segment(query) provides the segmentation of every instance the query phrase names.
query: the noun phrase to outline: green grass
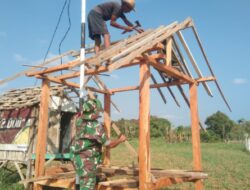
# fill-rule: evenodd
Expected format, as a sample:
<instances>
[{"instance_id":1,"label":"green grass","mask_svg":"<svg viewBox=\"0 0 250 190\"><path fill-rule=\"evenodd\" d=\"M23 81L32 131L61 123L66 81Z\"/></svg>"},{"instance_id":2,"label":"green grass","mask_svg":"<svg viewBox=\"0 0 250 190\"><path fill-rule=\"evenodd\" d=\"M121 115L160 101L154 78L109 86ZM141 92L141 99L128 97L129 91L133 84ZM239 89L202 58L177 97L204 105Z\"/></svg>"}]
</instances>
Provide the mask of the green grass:
<instances>
[{"instance_id":1,"label":"green grass","mask_svg":"<svg viewBox=\"0 0 250 190\"><path fill-rule=\"evenodd\" d=\"M203 170L208 173L209 177L205 182L204 190L250 190L250 154L244 150L244 145L242 144L208 143L206 144L202 144L202 160ZM165 140L157 139L151 139L151 166L155 168L172 169L177 169L192 170L192 146L190 143L168 144L163 141ZM133 161L136 162L123 145L112 151L112 164L117 165L130 165ZM167 189L171 190L183 190L194 189L192 183L184 183L186 184L177 185ZM137 141L132 141L133 146L137 148L138 144Z\"/></svg>"},{"instance_id":2,"label":"green grass","mask_svg":"<svg viewBox=\"0 0 250 190\"><path fill-rule=\"evenodd\" d=\"M206 144L202 144L202 163L204 171L210 176L205 181L204 190L250 190L250 154L244 150L244 145L232 143L233 144L217 143L208 143ZM192 170L192 147L190 143L169 144L165 143L163 139L151 139L151 164L153 168L172 169ZM121 145L112 151L112 155L111 159L112 165L127 166L138 162L129 153L125 146ZM18 174L11 174L6 171L0 170L0 190L19 190L24 189L19 185L15 184L19 179ZM193 183L186 183L169 187L165 190L189 190L194 189ZM132 139L131 143L134 147L138 147L138 142Z\"/></svg>"}]
</instances>

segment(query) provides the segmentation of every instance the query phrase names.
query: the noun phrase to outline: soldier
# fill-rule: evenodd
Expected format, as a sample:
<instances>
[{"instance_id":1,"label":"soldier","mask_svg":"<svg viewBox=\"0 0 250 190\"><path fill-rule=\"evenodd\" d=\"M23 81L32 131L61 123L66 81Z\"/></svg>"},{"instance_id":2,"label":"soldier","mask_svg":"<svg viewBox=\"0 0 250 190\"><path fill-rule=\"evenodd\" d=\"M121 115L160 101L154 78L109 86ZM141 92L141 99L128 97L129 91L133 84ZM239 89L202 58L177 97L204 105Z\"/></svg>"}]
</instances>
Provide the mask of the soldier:
<instances>
[{"instance_id":1,"label":"soldier","mask_svg":"<svg viewBox=\"0 0 250 190\"><path fill-rule=\"evenodd\" d=\"M82 114L77 117L76 123L76 127L75 146L71 146L71 152L73 152L73 160L77 175L80 177L80 190L94 190L96 183L97 166L101 163L102 153L102 147L114 148L115 147L126 140L126 136L122 135L116 140L108 140L104 130L104 126L98 122L99 113L103 111L101 103L98 99L93 99L89 98L83 105Z\"/></svg>"}]
</instances>

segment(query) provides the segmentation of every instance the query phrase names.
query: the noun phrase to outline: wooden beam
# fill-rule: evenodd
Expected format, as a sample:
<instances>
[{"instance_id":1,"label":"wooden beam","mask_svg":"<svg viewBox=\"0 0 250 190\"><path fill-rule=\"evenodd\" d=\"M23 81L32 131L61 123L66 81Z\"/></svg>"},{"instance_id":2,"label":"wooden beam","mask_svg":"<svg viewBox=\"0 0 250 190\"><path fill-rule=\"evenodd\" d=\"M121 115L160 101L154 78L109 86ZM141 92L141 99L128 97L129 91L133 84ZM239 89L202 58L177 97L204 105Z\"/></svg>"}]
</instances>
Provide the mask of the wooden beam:
<instances>
[{"instance_id":1,"label":"wooden beam","mask_svg":"<svg viewBox=\"0 0 250 190\"><path fill-rule=\"evenodd\" d=\"M137 153L131 144L126 140L124 143L125 145L128 149L132 156L136 157L137 159L138 155ZM119 129L115 124L116 123L112 122L112 125L111 125L114 130L118 136L121 135L121 131Z\"/></svg>"},{"instance_id":2,"label":"wooden beam","mask_svg":"<svg viewBox=\"0 0 250 190\"><path fill-rule=\"evenodd\" d=\"M157 87L157 89L162 99L165 104L167 103L167 101L161 89L162 88ZM151 78L154 84L157 85L158 85L157 81L154 76L155 75L151 74ZM151 86L150 87L151 89Z\"/></svg>"},{"instance_id":3,"label":"wooden beam","mask_svg":"<svg viewBox=\"0 0 250 190\"><path fill-rule=\"evenodd\" d=\"M170 37L167 39L166 50L166 64L167 66L171 66L172 64L172 40L173 42L172 37Z\"/></svg>"},{"instance_id":4,"label":"wooden beam","mask_svg":"<svg viewBox=\"0 0 250 190\"><path fill-rule=\"evenodd\" d=\"M205 77L196 79L196 82L200 83L205 82L215 81L217 79L215 77L211 76L209 77Z\"/></svg>"},{"instance_id":5,"label":"wooden beam","mask_svg":"<svg viewBox=\"0 0 250 190\"><path fill-rule=\"evenodd\" d=\"M195 171L200 171L202 170L201 159L200 139L199 117L198 112L198 105L197 92L197 88L196 84L190 84L189 90L190 92L190 103L191 117L191 121L192 139L193 159L193 167ZM199 180L195 183L195 190L202 190L203 186L202 182L203 181Z\"/></svg>"},{"instance_id":6,"label":"wooden beam","mask_svg":"<svg viewBox=\"0 0 250 190\"><path fill-rule=\"evenodd\" d=\"M75 83L62 80L52 77L40 75L36 75L36 78L49 80L49 81L60 84L75 88L80 88L80 85Z\"/></svg>"},{"instance_id":7,"label":"wooden beam","mask_svg":"<svg viewBox=\"0 0 250 190\"><path fill-rule=\"evenodd\" d=\"M94 81L100 89L110 92L108 88L105 84L100 78L99 76L95 75L93 79ZM117 105L111 100L111 103L114 108L119 112L121 112Z\"/></svg>"},{"instance_id":8,"label":"wooden beam","mask_svg":"<svg viewBox=\"0 0 250 190\"><path fill-rule=\"evenodd\" d=\"M165 188L171 185L185 182L190 182L195 180L191 178L175 178L163 177L158 179L157 180L157 181L153 183L150 184L150 189L160 189Z\"/></svg>"},{"instance_id":9,"label":"wooden beam","mask_svg":"<svg viewBox=\"0 0 250 190\"><path fill-rule=\"evenodd\" d=\"M142 190L148 190L149 188L147 184L151 182L150 169L150 75L151 77L149 65L145 62L142 62L140 66L140 79L139 100L139 172L139 182L140 180L139 189Z\"/></svg>"},{"instance_id":10,"label":"wooden beam","mask_svg":"<svg viewBox=\"0 0 250 190\"><path fill-rule=\"evenodd\" d=\"M70 177L72 178L62 179L55 179L41 180L34 183L36 185L43 185L51 187L55 187L67 189L74 190L75 188L75 178L73 177L74 178Z\"/></svg>"},{"instance_id":11,"label":"wooden beam","mask_svg":"<svg viewBox=\"0 0 250 190\"><path fill-rule=\"evenodd\" d=\"M46 180L60 179L64 179L74 177L76 173L74 172L76 171L71 171L73 172L58 173L53 175L47 176L42 176L33 178L20 181L18 182L21 183L36 182Z\"/></svg>"},{"instance_id":12,"label":"wooden beam","mask_svg":"<svg viewBox=\"0 0 250 190\"><path fill-rule=\"evenodd\" d=\"M39 75L41 75L51 73L63 70L67 70L71 68L74 65L80 62L80 60L78 57L77 59L66 64L61 65L48 68L49 69L45 69L41 71L29 72L25 74L30 77L32 76Z\"/></svg>"},{"instance_id":13,"label":"wooden beam","mask_svg":"<svg viewBox=\"0 0 250 190\"><path fill-rule=\"evenodd\" d=\"M181 85L188 84L187 82L183 81L176 81L172 82L168 82L166 83L154 84L150 85L150 88L159 88L171 86ZM110 89L110 91L112 94L115 93L128 91L139 90L140 88L140 86L131 86L129 87L124 87L120 88Z\"/></svg>"},{"instance_id":14,"label":"wooden beam","mask_svg":"<svg viewBox=\"0 0 250 190\"><path fill-rule=\"evenodd\" d=\"M167 66L157 62L156 60L149 57L147 57L147 58L149 62L149 64L150 64L158 70L163 72L175 78L177 78L185 81L189 83L196 83L196 81L187 75L186 75L182 73L170 66Z\"/></svg>"},{"instance_id":15,"label":"wooden beam","mask_svg":"<svg viewBox=\"0 0 250 190\"><path fill-rule=\"evenodd\" d=\"M45 158L46 150L47 138L48 122L49 118L48 117L50 97L50 83L47 79L43 79L42 83L41 94L40 106L39 117L38 131L37 136L36 151L35 170L35 177L39 177L44 175L44 170ZM42 190L41 186L37 185L35 185L34 188L36 190Z\"/></svg>"},{"instance_id":16,"label":"wooden beam","mask_svg":"<svg viewBox=\"0 0 250 190\"><path fill-rule=\"evenodd\" d=\"M110 187L114 188L112 187L127 188L137 188L139 184L139 183L138 179L116 179L114 180L102 182L99 183L99 185L108 186L106 187Z\"/></svg>"},{"instance_id":17,"label":"wooden beam","mask_svg":"<svg viewBox=\"0 0 250 190\"><path fill-rule=\"evenodd\" d=\"M106 134L109 140L111 137L111 95L109 94L104 94L104 126ZM103 163L105 166L109 166L110 164L110 156L111 156L110 152L110 148L107 148L106 146L104 153L104 158Z\"/></svg>"},{"instance_id":18,"label":"wooden beam","mask_svg":"<svg viewBox=\"0 0 250 190\"><path fill-rule=\"evenodd\" d=\"M29 72L34 72L35 70L35 68L32 68L25 70L18 73L5 79L0 81L0 85L4 84L5 83L15 79L24 75ZM50 59L37 65L39 67L45 66L46 65L52 62L56 61L56 60L68 55L72 54L75 51L71 50L67 52L65 52L65 53L61 55Z\"/></svg>"},{"instance_id":19,"label":"wooden beam","mask_svg":"<svg viewBox=\"0 0 250 190\"><path fill-rule=\"evenodd\" d=\"M194 57L191 52L188 45L187 44L180 30L179 32L178 30L177 35L179 38L189 58L197 74L201 79L203 76L194 58ZM202 83L205 89L208 94L208 95L212 97L213 96L210 89L209 89L208 85L204 82Z\"/></svg>"},{"instance_id":20,"label":"wooden beam","mask_svg":"<svg viewBox=\"0 0 250 190\"><path fill-rule=\"evenodd\" d=\"M86 86L86 88L85 86L86 90L90 90L90 91L99 93L104 94L111 94L111 92L109 91L99 89L92 87Z\"/></svg>"}]
</instances>

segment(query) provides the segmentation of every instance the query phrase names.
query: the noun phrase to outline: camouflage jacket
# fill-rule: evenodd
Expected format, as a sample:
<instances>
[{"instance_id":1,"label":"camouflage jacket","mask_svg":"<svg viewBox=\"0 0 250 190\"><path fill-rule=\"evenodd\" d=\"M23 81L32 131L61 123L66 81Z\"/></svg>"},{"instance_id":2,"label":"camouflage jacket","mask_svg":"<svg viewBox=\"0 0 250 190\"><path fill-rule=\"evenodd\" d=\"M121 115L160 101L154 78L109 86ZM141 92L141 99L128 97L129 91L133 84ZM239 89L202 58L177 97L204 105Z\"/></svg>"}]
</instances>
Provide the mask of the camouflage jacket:
<instances>
[{"instance_id":1,"label":"camouflage jacket","mask_svg":"<svg viewBox=\"0 0 250 190\"><path fill-rule=\"evenodd\" d=\"M81 116L77 118L76 123L76 127L75 146L75 152L81 152L86 150L93 149L98 152L101 152L101 147L109 144L109 140L107 140L107 137L104 130L104 126L101 124L96 120L84 120Z\"/></svg>"}]
</instances>

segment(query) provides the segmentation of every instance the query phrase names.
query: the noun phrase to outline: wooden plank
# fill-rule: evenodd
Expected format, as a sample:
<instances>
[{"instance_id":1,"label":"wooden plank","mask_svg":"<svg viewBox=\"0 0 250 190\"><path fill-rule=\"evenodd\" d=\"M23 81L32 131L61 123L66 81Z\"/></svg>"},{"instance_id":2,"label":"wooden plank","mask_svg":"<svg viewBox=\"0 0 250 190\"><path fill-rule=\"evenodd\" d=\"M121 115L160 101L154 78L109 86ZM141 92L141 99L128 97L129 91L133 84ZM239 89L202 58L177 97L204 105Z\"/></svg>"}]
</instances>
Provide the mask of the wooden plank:
<instances>
[{"instance_id":1,"label":"wooden plank","mask_svg":"<svg viewBox=\"0 0 250 190\"><path fill-rule=\"evenodd\" d=\"M150 85L150 88L159 88L172 86L181 85L188 84L187 82L180 80L181 81L166 82L167 83L154 84ZM110 88L110 92L113 94L114 93L122 92L131 91L138 90L141 88L138 86L130 86L128 87L117 88L111 89Z\"/></svg>"},{"instance_id":2,"label":"wooden plank","mask_svg":"<svg viewBox=\"0 0 250 190\"><path fill-rule=\"evenodd\" d=\"M100 182L99 185L108 186L106 187L110 187L114 188L112 187L128 188L138 188L139 183L138 179L128 179L124 178L126 179L118 179L104 182Z\"/></svg>"},{"instance_id":3,"label":"wooden plank","mask_svg":"<svg viewBox=\"0 0 250 190\"><path fill-rule=\"evenodd\" d=\"M195 180L188 178L175 178L163 177L159 179L158 178L156 182L150 184L150 189L160 189L165 188L171 185L185 182L190 182Z\"/></svg>"},{"instance_id":4,"label":"wooden plank","mask_svg":"<svg viewBox=\"0 0 250 190\"><path fill-rule=\"evenodd\" d=\"M171 66L172 62L172 38L171 37L167 39L166 50L166 64L167 66Z\"/></svg>"},{"instance_id":5,"label":"wooden plank","mask_svg":"<svg viewBox=\"0 0 250 190\"><path fill-rule=\"evenodd\" d=\"M24 180L25 179L23 174L17 162L14 162L14 164L16 168L21 179L22 180ZM25 187L27 187L27 184L24 184Z\"/></svg>"},{"instance_id":6,"label":"wooden plank","mask_svg":"<svg viewBox=\"0 0 250 190\"><path fill-rule=\"evenodd\" d=\"M75 178L73 177L65 179L55 179L41 180L34 183L37 185L45 185L51 187L56 187L61 188L74 190L75 188Z\"/></svg>"},{"instance_id":7,"label":"wooden plank","mask_svg":"<svg viewBox=\"0 0 250 190\"><path fill-rule=\"evenodd\" d=\"M65 164L57 166L52 166L45 168L45 174L46 176L50 176L54 175L58 173L64 173L71 172L75 170L73 164L74 163L69 163L71 164Z\"/></svg>"},{"instance_id":8,"label":"wooden plank","mask_svg":"<svg viewBox=\"0 0 250 190\"><path fill-rule=\"evenodd\" d=\"M166 29L166 28L170 28L174 27L177 23L176 22L166 27L162 27L162 26L155 30L151 35L147 36L148 37L144 39L139 42L133 44L131 47L127 48L123 51L116 55L112 57L110 61L113 62L114 62L130 53L134 51L142 46L146 43L150 41L151 41L156 38L163 33Z\"/></svg>"},{"instance_id":9,"label":"wooden plank","mask_svg":"<svg viewBox=\"0 0 250 190\"><path fill-rule=\"evenodd\" d=\"M78 58L66 64L61 65L52 67L39 71L31 72L27 72L26 75L27 76L31 77L37 75L41 75L55 72L63 70L67 70L74 66L75 65L80 62L80 59Z\"/></svg>"},{"instance_id":10,"label":"wooden plank","mask_svg":"<svg viewBox=\"0 0 250 190\"><path fill-rule=\"evenodd\" d=\"M202 52L204 58L212 76L215 77L215 75L209 62L207 56L203 47L197 31L195 27L194 22L192 26L193 27L191 27L193 31L198 42L200 48ZM225 96L222 91L218 82L218 80L215 80L215 83L218 89L220 94L221 94L221 96L223 99L229 110L232 112L231 108Z\"/></svg>"},{"instance_id":11,"label":"wooden plank","mask_svg":"<svg viewBox=\"0 0 250 190\"><path fill-rule=\"evenodd\" d=\"M139 101L139 172L139 182L140 180L139 189L141 190L145 190L149 189L148 185L147 184L151 182L150 167L150 74L150 70L149 66L146 62L142 62L140 66L140 80Z\"/></svg>"},{"instance_id":12,"label":"wooden plank","mask_svg":"<svg viewBox=\"0 0 250 190\"><path fill-rule=\"evenodd\" d=\"M198 105L197 92L197 88L196 84L190 84L189 90L190 92L190 102L191 118L191 122L192 140L193 158L193 167L195 171L200 171L202 170L201 159L200 139L199 117L198 112ZM202 182L203 181L199 180L195 183L195 190L202 190L203 186Z\"/></svg>"},{"instance_id":13,"label":"wooden plank","mask_svg":"<svg viewBox=\"0 0 250 190\"><path fill-rule=\"evenodd\" d=\"M49 86L50 84L48 80L44 79L42 82L41 97L40 106L39 117L39 121L37 137L36 151L35 170L35 177L39 177L44 175L44 168L46 149L47 136L48 122L49 118L48 117L49 104L50 96L50 88ZM35 185L34 188L36 190L42 190L41 186L37 185Z\"/></svg>"},{"instance_id":14,"label":"wooden plank","mask_svg":"<svg viewBox=\"0 0 250 190\"><path fill-rule=\"evenodd\" d=\"M87 90L98 93L105 94L112 94L108 91L99 89L92 87L87 86L85 87L86 89Z\"/></svg>"},{"instance_id":15,"label":"wooden plank","mask_svg":"<svg viewBox=\"0 0 250 190\"><path fill-rule=\"evenodd\" d=\"M107 51L99 56L93 58L93 61L89 61L88 59L87 63L91 65L96 65L100 66L100 63L103 63L108 61L114 57L112 56L123 51L128 48L129 48L139 41L143 40L145 38L153 32L152 30L148 30L148 31L138 34L129 38L120 44L116 44L116 46L110 47L112 49L107 49Z\"/></svg>"},{"instance_id":16,"label":"wooden plank","mask_svg":"<svg viewBox=\"0 0 250 190\"><path fill-rule=\"evenodd\" d=\"M149 64L150 64L158 70L163 72L175 78L177 78L185 81L189 83L195 83L195 80L184 74L173 68L174 67L167 66L157 62L157 61L149 57L147 57L148 59Z\"/></svg>"},{"instance_id":17,"label":"wooden plank","mask_svg":"<svg viewBox=\"0 0 250 190\"><path fill-rule=\"evenodd\" d=\"M2 162L1 161L0 169L5 166L8 162L7 160Z\"/></svg>"},{"instance_id":18,"label":"wooden plank","mask_svg":"<svg viewBox=\"0 0 250 190\"><path fill-rule=\"evenodd\" d=\"M215 81L217 79L215 77L211 76L207 77L205 77L196 79L197 84L198 83L207 82Z\"/></svg>"},{"instance_id":19,"label":"wooden plank","mask_svg":"<svg viewBox=\"0 0 250 190\"><path fill-rule=\"evenodd\" d=\"M106 91L110 92L108 88L105 84L100 78L99 76L95 75L93 79L95 83L99 86L100 89L104 89ZM119 113L120 111L117 105L111 100L111 104Z\"/></svg>"},{"instance_id":20,"label":"wooden plank","mask_svg":"<svg viewBox=\"0 0 250 190\"><path fill-rule=\"evenodd\" d=\"M138 156L137 152L135 150L131 144L126 140L124 143L125 145L128 149L131 154L132 155L137 158ZM114 130L118 136L121 135L121 131L119 129L115 124L116 123L112 122L112 125L111 125Z\"/></svg>"},{"instance_id":21,"label":"wooden plank","mask_svg":"<svg viewBox=\"0 0 250 190\"><path fill-rule=\"evenodd\" d=\"M0 85L1 85L12 80L13 80L26 74L26 73L35 71L35 68L30 68L32 69L28 69L20 72L16 74L5 79L0 81ZM59 59L65 56L72 54L75 51L70 50L72 51L65 52L65 53L61 55L50 59L37 65L37 66L41 67L46 65Z\"/></svg>"},{"instance_id":22,"label":"wooden plank","mask_svg":"<svg viewBox=\"0 0 250 190\"><path fill-rule=\"evenodd\" d=\"M190 49L187 44L181 32L179 31L178 30L177 35L179 38L189 58L196 72L201 79L203 76L194 58L194 57L191 52ZM210 89L209 89L208 85L204 82L202 84L204 87L209 96L213 97L211 96L213 96Z\"/></svg>"},{"instance_id":23,"label":"wooden plank","mask_svg":"<svg viewBox=\"0 0 250 190\"><path fill-rule=\"evenodd\" d=\"M170 94L178 107L180 107L180 105L178 101L171 88L169 87L171 86L167 86L167 88ZM162 72L158 71L158 72L164 83L168 83Z\"/></svg>"},{"instance_id":24,"label":"wooden plank","mask_svg":"<svg viewBox=\"0 0 250 190\"><path fill-rule=\"evenodd\" d=\"M73 172L59 173L58 173L54 175L46 176L42 176L29 179L24 179L26 180L19 181L19 183L23 183L36 182L46 180L61 179L65 179L69 178L74 177L76 173L74 172L76 171L71 171Z\"/></svg>"},{"instance_id":25,"label":"wooden plank","mask_svg":"<svg viewBox=\"0 0 250 190\"><path fill-rule=\"evenodd\" d=\"M188 18L179 24L173 23L165 28L165 29L161 31L163 33L157 33L152 35L151 38L147 39L145 43L143 44L140 43L136 44L132 49L132 47L124 52L122 52L119 54L113 57L113 61L119 58L119 57L123 57L109 66L109 71L112 71L119 68L123 65L132 60L134 57L139 55L151 48L155 45L163 41L167 38L172 35L178 31L190 26L190 24L192 21L192 19ZM127 53L130 53L128 56Z\"/></svg>"},{"instance_id":26,"label":"wooden plank","mask_svg":"<svg viewBox=\"0 0 250 190\"><path fill-rule=\"evenodd\" d=\"M109 140L111 137L111 95L109 94L104 94L104 126L106 134ZM110 165L110 161L111 157L110 148L107 148L106 146L104 153L104 157L103 164L106 166Z\"/></svg>"},{"instance_id":27,"label":"wooden plank","mask_svg":"<svg viewBox=\"0 0 250 190\"><path fill-rule=\"evenodd\" d=\"M163 93L159 87L157 89L162 99L165 104L167 103L167 101ZM158 84L154 76L152 75L154 74L151 74L151 78L154 84L157 85ZM150 87L151 89L151 86Z\"/></svg>"},{"instance_id":28,"label":"wooden plank","mask_svg":"<svg viewBox=\"0 0 250 190\"><path fill-rule=\"evenodd\" d=\"M57 78L46 76L40 75L36 75L36 78L49 80L49 81L60 84L65 85L70 87L79 88L80 86L80 85L75 83L62 80L57 79Z\"/></svg>"}]
</instances>

